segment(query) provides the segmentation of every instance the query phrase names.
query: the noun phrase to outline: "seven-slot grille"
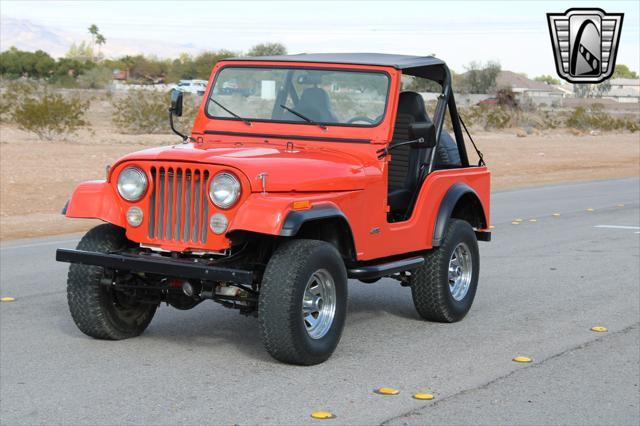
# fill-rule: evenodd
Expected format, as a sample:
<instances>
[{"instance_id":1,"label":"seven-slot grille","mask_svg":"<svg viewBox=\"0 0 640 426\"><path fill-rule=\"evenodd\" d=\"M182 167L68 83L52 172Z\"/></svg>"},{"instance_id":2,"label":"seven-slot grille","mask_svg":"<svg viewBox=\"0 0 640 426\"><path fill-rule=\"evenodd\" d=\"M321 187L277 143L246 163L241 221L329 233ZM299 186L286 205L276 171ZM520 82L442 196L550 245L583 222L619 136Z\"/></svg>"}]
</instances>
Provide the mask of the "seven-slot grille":
<instances>
[{"instance_id":1,"label":"seven-slot grille","mask_svg":"<svg viewBox=\"0 0 640 426\"><path fill-rule=\"evenodd\" d=\"M152 167L150 171L153 184L149 200L149 209L148 234L150 239L206 243L207 237L208 213L207 186L209 171L191 167Z\"/></svg>"}]
</instances>

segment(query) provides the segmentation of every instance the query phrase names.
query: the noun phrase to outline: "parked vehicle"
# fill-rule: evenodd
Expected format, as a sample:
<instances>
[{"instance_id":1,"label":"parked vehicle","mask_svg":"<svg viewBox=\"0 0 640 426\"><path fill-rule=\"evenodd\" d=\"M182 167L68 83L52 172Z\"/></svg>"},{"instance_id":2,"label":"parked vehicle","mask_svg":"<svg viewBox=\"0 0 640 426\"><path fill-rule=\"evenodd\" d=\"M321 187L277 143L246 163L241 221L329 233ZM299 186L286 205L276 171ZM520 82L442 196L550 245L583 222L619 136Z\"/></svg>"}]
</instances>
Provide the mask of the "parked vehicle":
<instances>
[{"instance_id":1,"label":"parked vehicle","mask_svg":"<svg viewBox=\"0 0 640 426\"><path fill-rule=\"evenodd\" d=\"M417 313L427 321L459 322L471 308L477 288L480 262L477 240L489 241L490 174L481 157L480 165L470 165L446 63L437 58L378 54L307 54L275 57L227 59L215 64L204 101L189 135L183 135L184 144L140 151L124 156L108 169L106 180L80 183L62 212L71 218L97 218L107 222L87 232L75 250L57 249L57 261L71 262L68 278L68 300L72 317L81 331L94 338L118 340L136 336L146 329L162 301L178 309L189 309L208 299L248 315L257 315L262 341L269 354L282 362L307 365L321 363L330 357L340 340L347 312L348 277L369 284L388 276L411 290ZM402 74L437 81L443 88L431 120L420 94L400 91ZM173 92L170 118L182 115L182 92ZM443 129L446 115L450 120L453 138ZM243 93L221 95L230 88Z\"/></svg>"},{"instance_id":2,"label":"parked vehicle","mask_svg":"<svg viewBox=\"0 0 640 426\"><path fill-rule=\"evenodd\" d=\"M495 97L491 97L482 100L477 103L477 105L497 105L498 103L498 99Z\"/></svg>"},{"instance_id":3,"label":"parked vehicle","mask_svg":"<svg viewBox=\"0 0 640 426\"><path fill-rule=\"evenodd\" d=\"M200 96L204 95L208 82L205 80L180 80L174 89L180 91L184 93L191 93L196 94Z\"/></svg>"}]
</instances>

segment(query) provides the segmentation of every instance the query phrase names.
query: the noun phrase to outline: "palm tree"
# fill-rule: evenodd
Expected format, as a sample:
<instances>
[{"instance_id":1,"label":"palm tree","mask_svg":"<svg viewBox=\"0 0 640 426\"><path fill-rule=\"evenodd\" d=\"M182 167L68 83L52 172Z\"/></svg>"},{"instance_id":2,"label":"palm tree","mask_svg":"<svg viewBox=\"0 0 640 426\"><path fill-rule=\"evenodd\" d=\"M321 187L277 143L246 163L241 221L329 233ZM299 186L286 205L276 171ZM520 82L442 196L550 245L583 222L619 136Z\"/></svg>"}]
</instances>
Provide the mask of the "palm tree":
<instances>
[{"instance_id":1,"label":"palm tree","mask_svg":"<svg viewBox=\"0 0 640 426\"><path fill-rule=\"evenodd\" d=\"M96 24L91 24L88 30L91 35L92 39L92 51L96 50L95 49L95 48L96 43L99 47L97 48L100 49L100 46L106 43L106 39L103 35L99 33L99 29ZM96 57L95 59L95 55L92 54L92 59L95 63Z\"/></svg>"},{"instance_id":2,"label":"palm tree","mask_svg":"<svg viewBox=\"0 0 640 426\"><path fill-rule=\"evenodd\" d=\"M101 55L101 46L105 44L106 43L106 39L103 35L98 33L96 36L96 40L95 42L98 46L98 52L97 56L100 57Z\"/></svg>"}]
</instances>

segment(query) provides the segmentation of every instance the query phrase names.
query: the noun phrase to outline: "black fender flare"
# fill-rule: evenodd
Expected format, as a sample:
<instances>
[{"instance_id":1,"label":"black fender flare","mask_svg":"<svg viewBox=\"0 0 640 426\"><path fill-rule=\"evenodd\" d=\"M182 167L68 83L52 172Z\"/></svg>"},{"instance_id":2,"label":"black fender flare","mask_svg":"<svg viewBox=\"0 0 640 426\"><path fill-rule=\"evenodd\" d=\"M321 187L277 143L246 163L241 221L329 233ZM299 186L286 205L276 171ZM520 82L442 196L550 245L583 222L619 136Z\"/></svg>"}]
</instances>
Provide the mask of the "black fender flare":
<instances>
[{"instance_id":1,"label":"black fender flare","mask_svg":"<svg viewBox=\"0 0 640 426\"><path fill-rule=\"evenodd\" d=\"M280 236L291 237L296 235L304 223L316 220L332 218L339 218L345 221L351 230L351 227L348 220L344 213L334 206L325 204L323 205L318 205L306 210L293 210L288 213L284 221L280 232Z\"/></svg>"},{"instance_id":2,"label":"black fender flare","mask_svg":"<svg viewBox=\"0 0 640 426\"><path fill-rule=\"evenodd\" d=\"M316 234L312 237L323 240L332 244L338 249L345 260L349 262L355 261L356 255L355 242L351 226L345 214L333 204L320 204L306 210L293 210L288 213L283 223L280 233L280 237L294 237L302 233L313 232L322 230L323 222L330 221L334 221L334 227L338 223L337 227L331 228L331 232ZM304 226L309 223L318 225L308 228Z\"/></svg>"},{"instance_id":3,"label":"black fender flare","mask_svg":"<svg viewBox=\"0 0 640 426\"><path fill-rule=\"evenodd\" d=\"M444 239L444 234L454 209L460 199L467 194L471 194L477 199L479 204L482 208L482 219L484 223L487 223L486 213L485 213L477 193L472 188L465 184L461 183L456 183L449 188L444 197L440 205L434 226L434 230L432 242L432 247L439 247Z\"/></svg>"}]
</instances>

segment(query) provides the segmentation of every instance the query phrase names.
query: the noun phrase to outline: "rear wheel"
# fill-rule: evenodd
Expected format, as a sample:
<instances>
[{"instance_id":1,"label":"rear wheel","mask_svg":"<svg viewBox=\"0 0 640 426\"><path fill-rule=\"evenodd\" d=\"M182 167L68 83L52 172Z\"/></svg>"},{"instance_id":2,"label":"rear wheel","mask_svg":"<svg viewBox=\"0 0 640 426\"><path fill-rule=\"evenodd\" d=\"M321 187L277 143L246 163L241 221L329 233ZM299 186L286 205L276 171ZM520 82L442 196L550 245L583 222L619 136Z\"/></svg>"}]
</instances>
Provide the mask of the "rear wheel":
<instances>
[{"instance_id":1,"label":"rear wheel","mask_svg":"<svg viewBox=\"0 0 640 426\"><path fill-rule=\"evenodd\" d=\"M69 308L73 319L79 329L84 333L94 338L112 340L119 340L137 336L145 330L155 314L157 305L139 303L136 299L101 282L105 275L103 267L71 263L69 270L67 285L67 295ZM102 224L88 231L78 244L77 249L82 250L106 253L125 249L129 243L123 229L110 224Z\"/></svg>"},{"instance_id":2,"label":"rear wheel","mask_svg":"<svg viewBox=\"0 0 640 426\"><path fill-rule=\"evenodd\" d=\"M333 246L323 241L309 240L293 240L285 243L277 249L270 259L264 274L259 296L259 323L262 339L266 349L275 359L287 363L306 365L318 364L329 358L339 342L346 317L347 291L347 278L346 269L339 253Z\"/></svg>"},{"instance_id":3,"label":"rear wheel","mask_svg":"<svg viewBox=\"0 0 640 426\"><path fill-rule=\"evenodd\" d=\"M415 271L411 279L411 287L414 304L420 316L427 320L441 322L455 322L463 319L470 309L474 299L477 287L480 263L477 241L474 230L468 222L456 219L450 219L441 246L430 251L425 257L425 264Z\"/></svg>"}]
</instances>

